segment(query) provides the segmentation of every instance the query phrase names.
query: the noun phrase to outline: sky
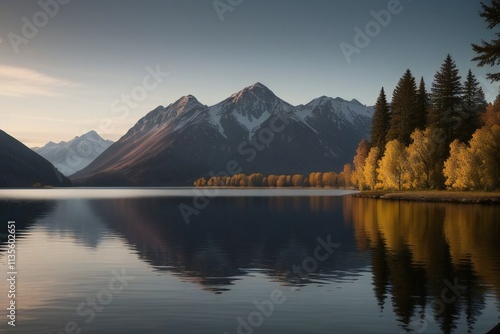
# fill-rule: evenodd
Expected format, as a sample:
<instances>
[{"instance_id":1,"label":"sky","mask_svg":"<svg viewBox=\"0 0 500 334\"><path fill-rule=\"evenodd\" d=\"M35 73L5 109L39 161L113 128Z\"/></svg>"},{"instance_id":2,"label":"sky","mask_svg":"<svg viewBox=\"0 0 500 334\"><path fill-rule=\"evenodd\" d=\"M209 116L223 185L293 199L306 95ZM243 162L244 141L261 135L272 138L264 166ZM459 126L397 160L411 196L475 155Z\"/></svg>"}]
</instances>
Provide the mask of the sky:
<instances>
[{"instance_id":1,"label":"sky","mask_svg":"<svg viewBox=\"0 0 500 334\"><path fill-rule=\"evenodd\" d=\"M366 105L374 105L381 87L385 87L389 97L406 69L410 69L416 78L424 77L428 88L447 54L452 54L463 79L470 68L483 85L488 100L493 101L498 91L498 85L490 84L484 76L493 69L477 67L471 45L494 36L480 16L480 1L468 0L214 0L2 0L0 4L0 128L30 147L41 146L50 141L59 142L95 130L106 139L117 140L142 117L159 105L166 106L191 93L203 104L214 105L245 87L261 81L278 96L293 105L304 104L322 95L357 100Z\"/></svg>"}]
</instances>

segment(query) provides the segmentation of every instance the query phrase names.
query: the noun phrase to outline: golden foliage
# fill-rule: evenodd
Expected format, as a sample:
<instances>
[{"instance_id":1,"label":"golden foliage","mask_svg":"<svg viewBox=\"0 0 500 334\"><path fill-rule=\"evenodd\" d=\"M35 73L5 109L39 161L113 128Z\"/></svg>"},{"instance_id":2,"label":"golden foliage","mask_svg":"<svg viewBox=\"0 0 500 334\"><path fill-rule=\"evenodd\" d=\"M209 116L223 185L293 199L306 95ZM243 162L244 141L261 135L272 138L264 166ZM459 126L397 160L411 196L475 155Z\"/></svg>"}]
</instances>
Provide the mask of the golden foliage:
<instances>
[{"instance_id":1,"label":"golden foliage","mask_svg":"<svg viewBox=\"0 0 500 334\"><path fill-rule=\"evenodd\" d=\"M408 189L410 184L409 181L408 154L404 145L397 140L393 140L387 143L384 155L378 165L378 179L380 182L380 186L385 189Z\"/></svg>"},{"instance_id":2,"label":"golden foliage","mask_svg":"<svg viewBox=\"0 0 500 334\"><path fill-rule=\"evenodd\" d=\"M445 184L452 189L469 190L492 190L500 188L500 125L494 125L490 127L485 126L474 133L473 137L468 146L455 140L450 146L450 157L445 163L444 174L447 179Z\"/></svg>"},{"instance_id":3,"label":"golden foliage","mask_svg":"<svg viewBox=\"0 0 500 334\"><path fill-rule=\"evenodd\" d=\"M364 164L363 169L363 177L364 183L368 188L368 189L372 190L376 189L377 179L378 175L377 171L378 165L378 160L381 153L379 147L374 147L370 149L370 150Z\"/></svg>"}]
</instances>

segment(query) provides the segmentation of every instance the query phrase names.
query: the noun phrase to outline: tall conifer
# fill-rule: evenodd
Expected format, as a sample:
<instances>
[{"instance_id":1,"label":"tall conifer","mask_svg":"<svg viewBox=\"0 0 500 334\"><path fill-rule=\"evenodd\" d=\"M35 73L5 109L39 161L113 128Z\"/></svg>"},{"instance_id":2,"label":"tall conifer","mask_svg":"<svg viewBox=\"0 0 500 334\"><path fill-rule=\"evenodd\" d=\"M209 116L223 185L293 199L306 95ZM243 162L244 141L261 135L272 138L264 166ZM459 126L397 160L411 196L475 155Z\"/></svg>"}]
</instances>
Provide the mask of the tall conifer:
<instances>
[{"instance_id":1,"label":"tall conifer","mask_svg":"<svg viewBox=\"0 0 500 334\"><path fill-rule=\"evenodd\" d=\"M415 118L415 124L416 128L420 130L424 130L427 124L427 114L429 110L429 95L426 89L424 78L422 76L419 86L417 94L417 102Z\"/></svg>"},{"instance_id":2,"label":"tall conifer","mask_svg":"<svg viewBox=\"0 0 500 334\"><path fill-rule=\"evenodd\" d=\"M444 140L447 147L453 140L457 138L458 130L461 121L462 93L462 88L461 79L459 72L455 63L449 54L445 60L439 71L435 74L434 81L432 85L432 107L431 112L428 117L428 125L435 128L444 130Z\"/></svg>"},{"instance_id":3,"label":"tall conifer","mask_svg":"<svg viewBox=\"0 0 500 334\"><path fill-rule=\"evenodd\" d=\"M410 138L412 133L416 127L415 116L417 109L417 91L416 82L410 70L407 70L399 82L393 94L390 126L386 140L388 142L396 139L401 143L405 145L409 145L411 140Z\"/></svg>"},{"instance_id":4,"label":"tall conifer","mask_svg":"<svg viewBox=\"0 0 500 334\"><path fill-rule=\"evenodd\" d=\"M463 89L463 104L461 116L461 122L458 131L458 139L462 142L467 142L472 138L472 134L480 127L480 120L486 109L487 102L486 104L484 93L479 83L474 75L473 75L471 70L469 70Z\"/></svg>"},{"instance_id":5,"label":"tall conifer","mask_svg":"<svg viewBox=\"0 0 500 334\"><path fill-rule=\"evenodd\" d=\"M381 90L375 106L375 110L372 122L371 133L371 143L373 147L378 147L381 153L383 152L386 144L386 138L389 126L390 118L390 111L385 92L384 87Z\"/></svg>"}]
</instances>

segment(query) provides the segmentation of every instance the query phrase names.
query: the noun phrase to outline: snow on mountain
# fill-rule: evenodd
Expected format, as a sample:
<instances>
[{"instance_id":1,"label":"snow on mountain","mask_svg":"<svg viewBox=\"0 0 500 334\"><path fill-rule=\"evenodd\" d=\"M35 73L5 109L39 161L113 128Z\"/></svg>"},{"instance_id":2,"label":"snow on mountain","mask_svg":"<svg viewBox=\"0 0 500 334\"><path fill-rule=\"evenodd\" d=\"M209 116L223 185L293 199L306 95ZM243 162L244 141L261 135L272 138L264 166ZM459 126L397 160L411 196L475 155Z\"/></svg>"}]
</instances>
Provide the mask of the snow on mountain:
<instances>
[{"instance_id":1,"label":"snow on mountain","mask_svg":"<svg viewBox=\"0 0 500 334\"><path fill-rule=\"evenodd\" d=\"M0 188L5 187L31 187L37 183L49 186L66 186L70 185L69 179L64 176L48 161L39 155L35 153L23 144L0 129Z\"/></svg>"},{"instance_id":2,"label":"snow on mountain","mask_svg":"<svg viewBox=\"0 0 500 334\"><path fill-rule=\"evenodd\" d=\"M285 174L302 173L323 170L340 170L344 164L351 161L360 140L369 136L373 107L367 107L355 100L349 101L338 98L320 97L305 105L293 106L279 98L263 84L257 83L237 92L221 102L210 107L202 104L192 95L185 96L166 107L160 106L143 117L115 144L84 169L72 176L72 180L81 185L191 185L193 180L213 172L224 171L228 161L239 162L243 173ZM281 128L269 137L269 130ZM261 140L270 140L263 144Z\"/></svg>"},{"instance_id":3,"label":"snow on mountain","mask_svg":"<svg viewBox=\"0 0 500 334\"><path fill-rule=\"evenodd\" d=\"M178 128L182 127L195 117L200 117L200 112L204 111L207 107L203 105L192 95L188 95L181 98L175 102L167 106L168 107L159 106L137 122L134 127L131 128L125 136L125 138L134 137L137 141L136 134L144 135L152 131L156 131L162 128L168 127L175 123L175 127ZM206 117L209 115L202 115L202 117Z\"/></svg>"},{"instance_id":4,"label":"snow on mountain","mask_svg":"<svg viewBox=\"0 0 500 334\"><path fill-rule=\"evenodd\" d=\"M313 100L305 105L297 106L298 111L297 115L306 122L309 117L316 117L320 114L322 110L326 110L327 116L331 117L335 115L348 121L349 122L354 124L356 118L360 116L370 118L373 116L374 108L363 105L357 100L348 101L341 98L332 98L324 96Z\"/></svg>"},{"instance_id":5,"label":"snow on mountain","mask_svg":"<svg viewBox=\"0 0 500 334\"><path fill-rule=\"evenodd\" d=\"M239 92L234 94L227 99L214 106L210 107L209 112L211 116L210 119L213 125L222 131L221 120L230 120L234 121L240 126L248 132L251 138L263 123L274 115L280 113L289 113L294 111L294 107L277 97L274 93L261 83L257 83L245 88ZM226 135L223 131L221 134Z\"/></svg>"},{"instance_id":6,"label":"snow on mountain","mask_svg":"<svg viewBox=\"0 0 500 334\"><path fill-rule=\"evenodd\" d=\"M114 143L108 140L105 140L94 131L91 131L70 141L57 143L50 142L41 148L35 148L31 149L49 161L63 174L69 176L86 167L108 148Z\"/></svg>"}]
</instances>

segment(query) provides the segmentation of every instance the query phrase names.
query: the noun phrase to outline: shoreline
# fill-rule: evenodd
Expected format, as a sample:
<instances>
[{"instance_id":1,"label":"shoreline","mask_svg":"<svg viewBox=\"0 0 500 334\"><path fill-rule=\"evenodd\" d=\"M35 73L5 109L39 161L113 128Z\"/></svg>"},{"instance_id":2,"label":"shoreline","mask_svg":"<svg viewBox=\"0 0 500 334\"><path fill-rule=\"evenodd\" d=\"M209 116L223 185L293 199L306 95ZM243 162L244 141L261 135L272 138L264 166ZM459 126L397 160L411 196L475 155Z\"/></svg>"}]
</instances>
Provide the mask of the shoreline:
<instances>
[{"instance_id":1,"label":"shoreline","mask_svg":"<svg viewBox=\"0 0 500 334\"><path fill-rule=\"evenodd\" d=\"M475 204L483 204L500 205L500 192L476 192L454 191L366 191L351 195L351 196L359 198L368 198L388 200L418 202L443 203Z\"/></svg>"}]
</instances>

